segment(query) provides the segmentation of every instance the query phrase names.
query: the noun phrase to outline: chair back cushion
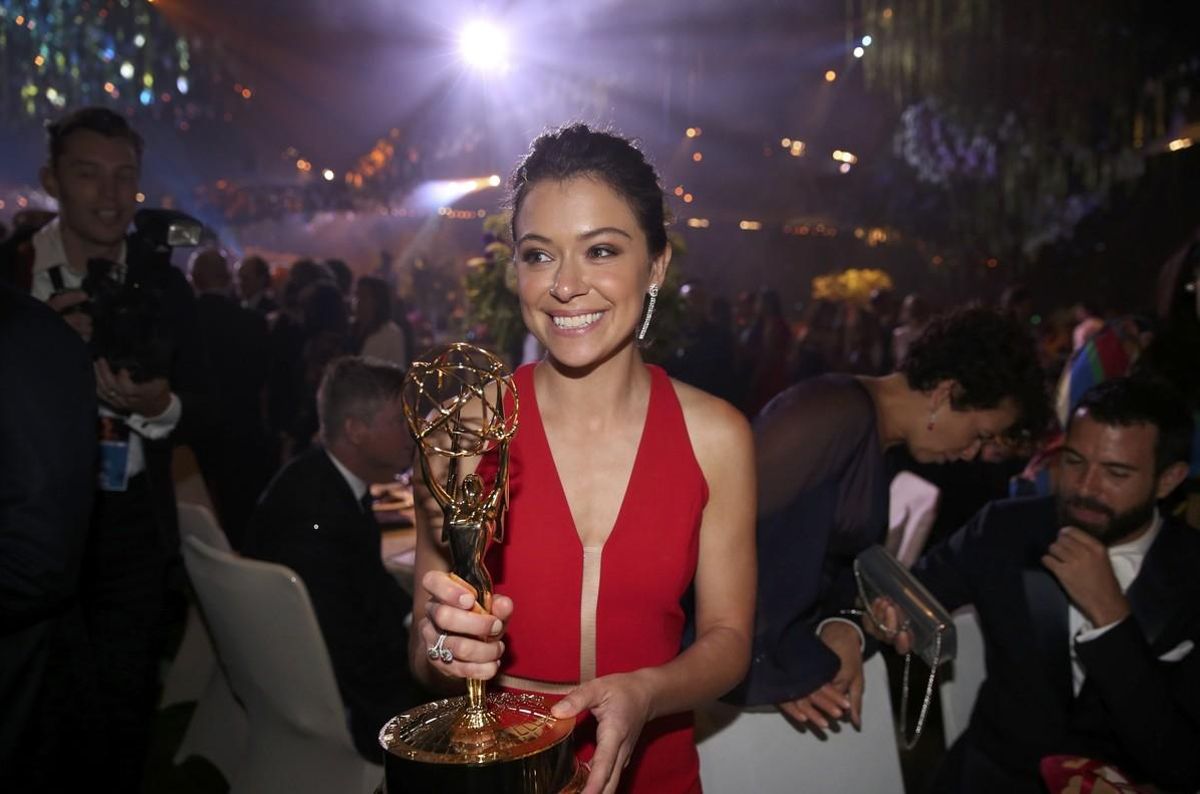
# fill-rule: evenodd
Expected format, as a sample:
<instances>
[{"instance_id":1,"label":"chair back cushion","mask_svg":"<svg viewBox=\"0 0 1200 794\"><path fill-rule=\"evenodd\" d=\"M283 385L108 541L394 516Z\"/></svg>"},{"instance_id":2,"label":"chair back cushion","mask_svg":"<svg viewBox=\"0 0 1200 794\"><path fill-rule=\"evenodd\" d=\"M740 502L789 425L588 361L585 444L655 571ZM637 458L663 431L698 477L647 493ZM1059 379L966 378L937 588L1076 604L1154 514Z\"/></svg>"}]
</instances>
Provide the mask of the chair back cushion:
<instances>
[{"instance_id":1,"label":"chair back cushion","mask_svg":"<svg viewBox=\"0 0 1200 794\"><path fill-rule=\"evenodd\" d=\"M259 719L281 720L300 733L333 739L352 747L344 710L325 643L304 584L292 570L280 565L238 557L231 552L216 549L193 534L183 540L184 561L202 606L220 658L224 664L234 691L245 705L252 725Z\"/></svg>"},{"instance_id":2,"label":"chair back cushion","mask_svg":"<svg viewBox=\"0 0 1200 794\"><path fill-rule=\"evenodd\" d=\"M231 551L231 547L227 538L214 515L207 507L197 504L185 502L178 502L177 507L181 540L190 536L196 536L207 545L215 549L227 552Z\"/></svg>"}]
</instances>

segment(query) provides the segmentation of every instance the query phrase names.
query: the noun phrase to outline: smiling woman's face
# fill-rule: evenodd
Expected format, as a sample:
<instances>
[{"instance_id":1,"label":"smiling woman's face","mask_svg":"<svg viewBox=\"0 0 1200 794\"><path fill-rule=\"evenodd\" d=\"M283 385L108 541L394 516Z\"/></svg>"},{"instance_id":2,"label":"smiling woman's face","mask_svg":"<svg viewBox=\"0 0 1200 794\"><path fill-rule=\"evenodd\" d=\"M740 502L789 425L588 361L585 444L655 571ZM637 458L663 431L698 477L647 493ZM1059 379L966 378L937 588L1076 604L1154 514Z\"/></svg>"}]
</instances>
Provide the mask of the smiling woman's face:
<instances>
[{"instance_id":1,"label":"smiling woman's face","mask_svg":"<svg viewBox=\"0 0 1200 794\"><path fill-rule=\"evenodd\" d=\"M661 284L671 255L669 245L657 258L649 251L646 236L627 200L600 179L582 175L562 181L541 181L529 188L514 222L519 293L524 322L556 361L569 368L585 368L608 359L626 345L631 345L650 284Z\"/></svg>"}]
</instances>

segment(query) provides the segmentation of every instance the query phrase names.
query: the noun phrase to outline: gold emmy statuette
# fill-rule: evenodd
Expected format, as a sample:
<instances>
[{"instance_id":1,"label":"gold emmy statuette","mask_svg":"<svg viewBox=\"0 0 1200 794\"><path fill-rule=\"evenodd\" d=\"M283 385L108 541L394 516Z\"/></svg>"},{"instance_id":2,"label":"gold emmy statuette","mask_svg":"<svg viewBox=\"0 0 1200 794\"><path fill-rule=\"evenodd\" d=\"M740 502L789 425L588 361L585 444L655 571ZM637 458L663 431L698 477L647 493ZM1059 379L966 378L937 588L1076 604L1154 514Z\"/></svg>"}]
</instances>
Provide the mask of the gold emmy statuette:
<instances>
[{"instance_id":1,"label":"gold emmy statuette","mask_svg":"<svg viewBox=\"0 0 1200 794\"><path fill-rule=\"evenodd\" d=\"M417 444L422 475L444 513L442 540L451 550L452 574L475 590L477 603L490 612L494 585L482 559L492 539L501 540L499 528L507 504L508 446L517 428L517 399L511 376L503 362L487 351L465 343L455 343L412 364L405 385L402 408ZM575 760L571 739L574 721L552 718L546 700L534 694L486 693L484 680L467 680L467 695L423 704L392 719L382 729L379 740L385 751L385 790L388 794L435 793L566 794L582 790L587 774ZM459 478L459 460L476 457L495 449L500 464L490 485L473 473ZM447 459L445 480L435 479L428 461L435 456ZM506 412L505 395L512 394L512 412Z\"/></svg>"}]
</instances>

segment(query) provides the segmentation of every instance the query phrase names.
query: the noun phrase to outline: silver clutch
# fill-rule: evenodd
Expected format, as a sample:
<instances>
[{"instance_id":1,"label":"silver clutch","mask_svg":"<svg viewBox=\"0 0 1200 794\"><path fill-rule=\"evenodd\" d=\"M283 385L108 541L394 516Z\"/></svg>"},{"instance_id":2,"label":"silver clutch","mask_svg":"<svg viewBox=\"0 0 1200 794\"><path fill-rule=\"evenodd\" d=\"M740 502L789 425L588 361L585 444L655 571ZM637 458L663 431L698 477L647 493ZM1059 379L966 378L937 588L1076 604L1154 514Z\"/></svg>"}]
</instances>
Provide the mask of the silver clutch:
<instances>
[{"instance_id":1,"label":"silver clutch","mask_svg":"<svg viewBox=\"0 0 1200 794\"><path fill-rule=\"evenodd\" d=\"M913 637L912 650L932 668L954 659L956 652L956 637L954 625L950 614L909 571L894 556L881 546L875 545L861 552L854 561L854 571L867 619L871 620L869 607L874 600L880 597L886 598L896 606L901 618L901 630L907 630Z\"/></svg>"},{"instance_id":2,"label":"silver clutch","mask_svg":"<svg viewBox=\"0 0 1200 794\"><path fill-rule=\"evenodd\" d=\"M900 616L900 631L908 632L912 639L911 652L906 655L901 697L900 720L905 749L912 749L920 738L932 696L937 669L944 663L953 660L956 652L956 632L951 616L937 600L894 556L881 546L875 544L856 556L853 567L865 620L874 621L871 606L877 598L885 598L894 605ZM916 653L930 666L930 674L925 695L913 736L908 738L907 715L911 653ZM875 624L880 633L887 633L883 626Z\"/></svg>"}]
</instances>

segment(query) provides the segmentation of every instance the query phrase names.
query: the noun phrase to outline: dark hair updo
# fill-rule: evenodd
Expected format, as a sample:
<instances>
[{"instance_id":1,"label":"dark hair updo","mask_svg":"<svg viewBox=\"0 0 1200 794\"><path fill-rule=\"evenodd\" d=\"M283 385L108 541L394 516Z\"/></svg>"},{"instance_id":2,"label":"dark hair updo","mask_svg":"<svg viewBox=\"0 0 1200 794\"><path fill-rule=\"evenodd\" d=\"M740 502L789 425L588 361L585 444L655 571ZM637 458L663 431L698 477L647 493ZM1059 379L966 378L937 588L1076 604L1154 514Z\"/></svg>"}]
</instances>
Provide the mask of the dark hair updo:
<instances>
[{"instance_id":1,"label":"dark hair updo","mask_svg":"<svg viewBox=\"0 0 1200 794\"><path fill-rule=\"evenodd\" d=\"M534 140L528 152L517 165L509 183L510 193L508 204L512 213L511 225L514 242L516 217L530 189L534 184L546 180L561 182L580 175L600 179L627 201L647 239L649 251L656 256L667 248L667 218L663 193L657 174L642 152L630 141L616 134L594 130L583 124L575 124L544 133Z\"/></svg>"}]
</instances>

